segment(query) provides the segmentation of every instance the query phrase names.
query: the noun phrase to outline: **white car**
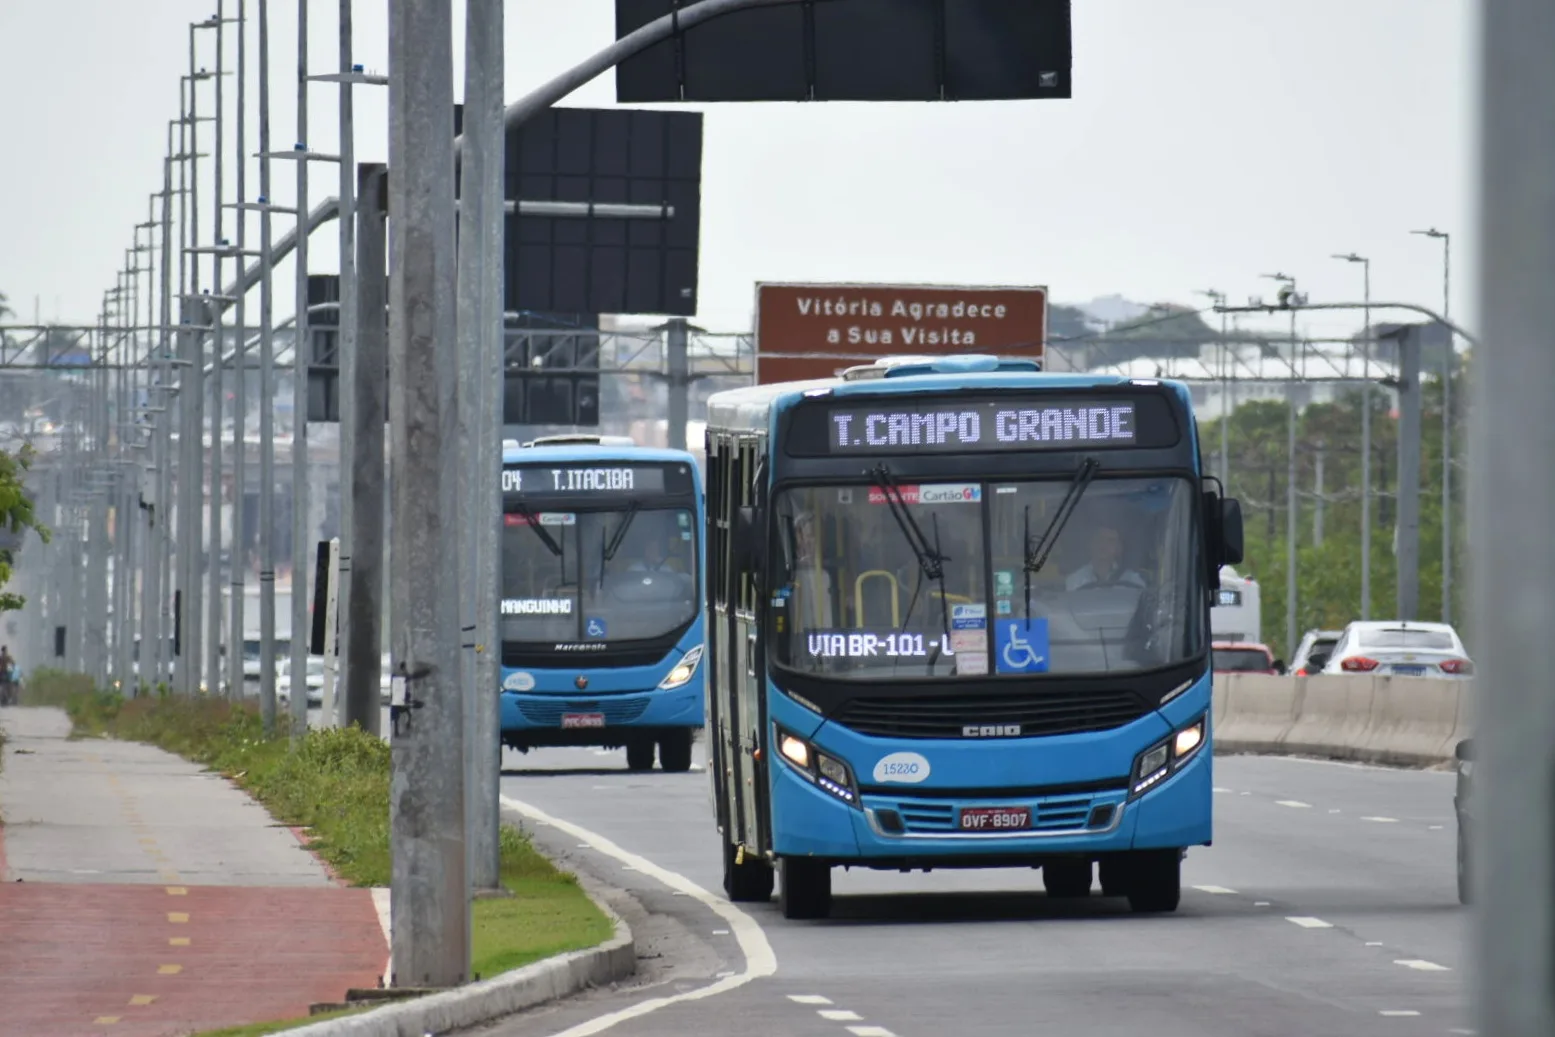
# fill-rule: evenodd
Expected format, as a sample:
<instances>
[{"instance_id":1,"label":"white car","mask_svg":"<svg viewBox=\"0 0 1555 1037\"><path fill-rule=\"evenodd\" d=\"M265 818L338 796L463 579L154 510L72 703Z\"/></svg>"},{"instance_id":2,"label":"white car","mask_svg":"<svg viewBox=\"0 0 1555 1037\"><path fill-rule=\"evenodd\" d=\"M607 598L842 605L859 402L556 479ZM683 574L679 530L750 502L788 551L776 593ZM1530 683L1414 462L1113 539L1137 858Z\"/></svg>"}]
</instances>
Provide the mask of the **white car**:
<instances>
[{"instance_id":1,"label":"white car","mask_svg":"<svg viewBox=\"0 0 1555 1037\"><path fill-rule=\"evenodd\" d=\"M324 669L322 657L309 655L306 662L305 689L309 706L316 706L321 704ZM276 692L278 700L289 701L292 688L291 659L280 660L277 669Z\"/></svg>"},{"instance_id":2,"label":"white car","mask_svg":"<svg viewBox=\"0 0 1555 1037\"><path fill-rule=\"evenodd\" d=\"M1321 672L1326 675L1365 674L1369 675L1447 678L1467 678L1473 675L1473 664L1456 630L1449 624L1436 622L1396 621L1355 621L1345 628Z\"/></svg>"}]
</instances>

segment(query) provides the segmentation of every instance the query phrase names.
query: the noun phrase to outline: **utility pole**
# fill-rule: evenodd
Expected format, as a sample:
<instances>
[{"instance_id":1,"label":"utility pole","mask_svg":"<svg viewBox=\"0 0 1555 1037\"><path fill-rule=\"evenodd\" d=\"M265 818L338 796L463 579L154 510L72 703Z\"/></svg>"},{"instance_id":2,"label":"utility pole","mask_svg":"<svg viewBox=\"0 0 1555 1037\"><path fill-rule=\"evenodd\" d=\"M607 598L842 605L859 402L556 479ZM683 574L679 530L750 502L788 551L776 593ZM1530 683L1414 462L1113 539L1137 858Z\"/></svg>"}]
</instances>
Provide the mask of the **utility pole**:
<instances>
[{"instance_id":1,"label":"utility pole","mask_svg":"<svg viewBox=\"0 0 1555 1037\"><path fill-rule=\"evenodd\" d=\"M1548 547L1555 523L1555 473L1546 460L1555 453L1555 434L1547 417L1555 412L1555 340L1548 314L1549 285L1555 282L1555 196L1555 124L1547 117L1555 89L1555 8L1542 0L1486 0L1477 6L1479 59L1478 294L1488 349L1475 349L1469 474L1475 615L1495 619L1476 624L1475 824L1470 827L1474 910L1471 914L1475 1030L1487 1037L1545 1037L1555 1031L1555 793L1550 777L1555 755L1555 699L1548 691L1549 632L1555 625L1555 556ZM1508 608L1507 588L1518 588L1515 604Z\"/></svg>"},{"instance_id":2,"label":"utility pole","mask_svg":"<svg viewBox=\"0 0 1555 1037\"><path fill-rule=\"evenodd\" d=\"M1348 262L1361 264L1363 269L1363 303L1361 413L1361 600L1360 617L1363 621L1371 619L1371 545L1373 526L1371 514L1372 496L1372 385L1369 367L1372 331L1370 309L1370 259L1352 252L1347 254L1335 254L1333 258Z\"/></svg>"},{"instance_id":3,"label":"utility pole","mask_svg":"<svg viewBox=\"0 0 1555 1037\"><path fill-rule=\"evenodd\" d=\"M1442 370L1442 532L1441 620L1452 623L1453 543L1452 490L1452 434L1454 413L1452 407L1452 383L1455 373L1455 338L1450 324L1443 327L1447 340ZM1450 320L1450 249L1451 235L1433 227L1423 231L1411 231L1415 234L1441 240L1443 247L1443 317Z\"/></svg>"},{"instance_id":4,"label":"utility pole","mask_svg":"<svg viewBox=\"0 0 1555 1037\"><path fill-rule=\"evenodd\" d=\"M1290 315L1290 360L1292 379L1287 385L1288 403L1286 496L1287 583L1286 600L1286 643L1284 649L1287 658L1294 652L1298 641L1297 630L1297 596L1298 592L1297 571L1298 502L1297 489L1297 429L1299 409L1296 390L1298 377L1297 362L1298 342L1296 328L1296 314L1293 310ZM1303 301L1296 291L1296 279L1290 275L1275 273L1261 276L1281 283L1280 300Z\"/></svg>"},{"instance_id":5,"label":"utility pole","mask_svg":"<svg viewBox=\"0 0 1555 1037\"><path fill-rule=\"evenodd\" d=\"M1421 449L1421 397L1420 325L1404 325L1398 332L1399 364L1399 398L1397 514L1397 613L1400 620L1417 620L1419 604L1419 504Z\"/></svg>"},{"instance_id":6,"label":"utility pole","mask_svg":"<svg viewBox=\"0 0 1555 1037\"><path fill-rule=\"evenodd\" d=\"M501 360L504 328L503 285L505 224L503 91L504 87L503 0L466 0L464 119L460 171L457 305L459 389L458 419L460 455L470 460L458 466L463 534L463 590L461 594L461 681L465 702L465 782L467 855L471 889L485 891L500 889L500 710L497 656L497 529L500 518Z\"/></svg>"},{"instance_id":7,"label":"utility pole","mask_svg":"<svg viewBox=\"0 0 1555 1037\"><path fill-rule=\"evenodd\" d=\"M234 300L235 343L232 357L234 398L232 483L233 495L230 525L229 656L227 662L230 693L240 699L246 690L243 663L245 636L245 601L247 565L245 509L246 505L246 427L247 408L246 385L247 350L246 299L249 290L240 282L246 261L246 228L249 203L246 192L246 64L247 44L245 0L237 0L238 45L237 50L237 122L235 131L236 171L236 246L240 281ZM273 721L273 699L270 713Z\"/></svg>"},{"instance_id":8,"label":"utility pole","mask_svg":"<svg viewBox=\"0 0 1555 1037\"><path fill-rule=\"evenodd\" d=\"M1324 467L1325 463L1326 444L1320 441L1314 445L1314 489L1313 546L1319 548L1323 545L1324 539L1325 475Z\"/></svg>"},{"instance_id":9,"label":"utility pole","mask_svg":"<svg viewBox=\"0 0 1555 1037\"><path fill-rule=\"evenodd\" d=\"M225 338L220 300L215 295L206 308L206 319L212 327L213 359L210 383L210 432L208 538L209 544L208 595L206 624L209 640L206 656L206 668L211 694L218 694L222 680L222 568L221 564L223 455L221 438L225 370L223 360ZM213 164L214 196L213 208L212 291L219 294L223 286L222 272L226 246L223 236L225 120L223 81L225 73L224 56L224 0L217 0L215 16L200 27L215 29L216 44L215 71L215 140ZM228 639L228 652L241 657L241 630ZM228 695L241 695L241 684L228 687ZM240 271L243 260L240 254L238 261Z\"/></svg>"},{"instance_id":10,"label":"utility pole","mask_svg":"<svg viewBox=\"0 0 1555 1037\"><path fill-rule=\"evenodd\" d=\"M387 254L385 214L386 166L364 163L359 167L355 220L357 296L356 359L352 384L350 486L353 558L349 574L349 600L354 614L345 625L345 726L356 724L373 735L381 735L380 678L384 583L385 455L384 448L388 385Z\"/></svg>"},{"instance_id":11,"label":"utility pole","mask_svg":"<svg viewBox=\"0 0 1555 1037\"><path fill-rule=\"evenodd\" d=\"M267 734L274 733L276 716L274 525L274 423L273 248L270 163L268 0L259 0L258 61L260 176L260 285L261 291L259 425L260 452L259 553L261 653L260 666L260 698L263 729ZM298 212L299 236L307 214ZM293 631L293 637L301 637L301 631Z\"/></svg>"},{"instance_id":12,"label":"utility pole","mask_svg":"<svg viewBox=\"0 0 1555 1037\"><path fill-rule=\"evenodd\" d=\"M308 576L312 557L307 424L308 374L313 352L309 318L308 281L308 183L309 162L314 156L308 145L308 0L297 0L298 47L297 56L297 133L293 153L296 163L296 241L294 254L296 293L294 324L291 467L292 471L292 513L290 603L290 710L292 740L300 739L307 731L308 698L306 685L309 618ZM322 717L325 727L331 718Z\"/></svg>"},{"instance_id":13,"label":"utility pole","mask_svg":"<svg viewBox=\"0 0 1555 1037\"><path fill-rule=\"evenodd\" d=\"M395 688L392 693L391 888L393 984L450 988L468 981L470 966L470 904L465 839L465 722L460 679L460 565L447 562L462 557L458 499L458 368L454 348L456 291L451 0L391 0L389 29L390 303L392 526L391 621Z\"/></svg>"},{"instance_id":14,"label":"utility pole","mask_svg":"<svg viewBox=\"0 0 1555 1037\"><path fill-rule=\"evenodd\" d=\"M1233 412L1230 391L1231 347L1227 339L1227 312L1221 310L1220 347L1222 386L1222 400L1220 425L1219 464L1219 477L1223 490L1229 486L1229 428ZM1225 294L1215 289L1197 290L1197 293L1209 298L1218 306L1224 307L1226 300Z\"/></svg>"}]
</instances>

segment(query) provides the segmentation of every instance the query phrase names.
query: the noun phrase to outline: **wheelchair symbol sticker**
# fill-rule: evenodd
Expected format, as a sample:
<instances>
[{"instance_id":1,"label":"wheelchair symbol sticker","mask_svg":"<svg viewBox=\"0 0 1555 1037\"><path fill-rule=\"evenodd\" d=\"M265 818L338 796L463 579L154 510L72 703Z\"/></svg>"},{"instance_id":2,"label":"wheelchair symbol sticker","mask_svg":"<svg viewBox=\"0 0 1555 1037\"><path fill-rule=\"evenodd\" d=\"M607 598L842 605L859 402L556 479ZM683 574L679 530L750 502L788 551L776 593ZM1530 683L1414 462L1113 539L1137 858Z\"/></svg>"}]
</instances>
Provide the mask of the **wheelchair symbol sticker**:
<instances>
[{"instance_id":1,"label":"wheelchair symbol sticker","mask_svg":"<svg viewBox=\"0 0 1555 1037\"><path fill-rule=\"evenodd\" d=\"M1049 637L1047 620L1042 618L997 620L995 626L996 648L995 654L997 673L1041 673L1049 670Z\"/></svg>"},{"instance_id":2,"label":"wheelchair symbol sticker","mask_svg":"<svg viewBox=\"0 0 1555 1037\"><path fill-rule=\"evenodd\" d=\"M606 638L607 630L606 622L602 619L597 617L591 617L586 620L585 631L588 638L601 639Z\"/></svg>"}]
</instances>

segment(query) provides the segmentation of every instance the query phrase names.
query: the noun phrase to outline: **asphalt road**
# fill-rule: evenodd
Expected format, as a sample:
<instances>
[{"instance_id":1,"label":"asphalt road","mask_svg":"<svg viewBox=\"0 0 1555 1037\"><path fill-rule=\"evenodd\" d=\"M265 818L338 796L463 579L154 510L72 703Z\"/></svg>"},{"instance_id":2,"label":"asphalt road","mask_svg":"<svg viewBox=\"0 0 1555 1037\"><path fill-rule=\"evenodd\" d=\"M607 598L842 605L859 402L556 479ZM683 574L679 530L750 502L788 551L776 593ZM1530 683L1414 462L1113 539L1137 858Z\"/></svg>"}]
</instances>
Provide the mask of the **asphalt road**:
<instances>
[{"instance_id":1,"label":"asphalt road","mask_svg":"<svg viewBox=\"0 0 1555 1037\"><path fill-rule=\"evenodd\" d=\"M562 750L506 754L503 793L527 812L525 826L569 867L631 894L617 901L642 942L642 976L632 987L593 994L473 1032L486 1037L576 1037L603 1032L629 1037L675 1037L699 1030L842 1037L925 1037L929 1035L1151 1037L1410 1037L1466 1034L1465 913L1456 903L1451 775L1275 758L1218 757L1216 844L1189 852L1182 907L1171 917L1134 917L1122 901L1048 902L1036 871L837 874L834 917L824 922L787 922L772 904L733 906L722 899L717 839L700 745L693 774L630 774L620 751Z\"/></svg>"}]
</instances>

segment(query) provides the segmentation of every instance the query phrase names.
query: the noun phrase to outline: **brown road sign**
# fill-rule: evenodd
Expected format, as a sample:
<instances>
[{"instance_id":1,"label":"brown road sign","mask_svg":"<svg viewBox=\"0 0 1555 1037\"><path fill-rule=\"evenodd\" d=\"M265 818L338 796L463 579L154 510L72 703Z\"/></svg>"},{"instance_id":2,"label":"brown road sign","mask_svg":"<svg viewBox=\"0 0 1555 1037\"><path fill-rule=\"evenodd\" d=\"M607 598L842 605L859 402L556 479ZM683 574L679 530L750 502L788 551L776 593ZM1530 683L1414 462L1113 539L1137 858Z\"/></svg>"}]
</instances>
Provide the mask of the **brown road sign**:
<instances>
[{"instance_id":1,"label":"brown road sign","mask_svg":"<svg viewBox=\"0 0 1555 1037\"><path fill-rule=\"evenodd\" d=\"M1047 309L1046 287L758 283L756 313L757 376L758 384L833 377L842 369L886 356L985 353L1028 357L1040 361L1044 354Z\"/></svg>"}]
</instances>

